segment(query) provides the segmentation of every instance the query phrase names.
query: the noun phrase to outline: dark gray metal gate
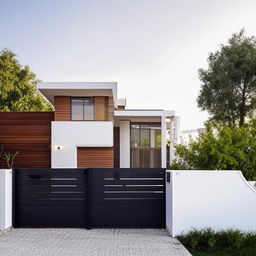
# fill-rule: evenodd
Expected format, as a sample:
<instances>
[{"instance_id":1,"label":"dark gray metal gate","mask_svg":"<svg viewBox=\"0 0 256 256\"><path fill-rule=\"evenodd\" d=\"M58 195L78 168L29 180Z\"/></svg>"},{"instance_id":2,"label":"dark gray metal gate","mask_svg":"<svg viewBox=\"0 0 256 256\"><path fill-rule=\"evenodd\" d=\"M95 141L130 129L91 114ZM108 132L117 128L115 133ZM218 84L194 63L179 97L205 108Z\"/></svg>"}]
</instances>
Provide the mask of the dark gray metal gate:
<instances>
[{"instance_id":1,"label":"dark gray metal gate","mask_svg":"<svg viewBox=\"0 0 256 256\"><path fill-rule=\"evenodd\" d=\"M117 228L127 227L148 228L158 228L165 227L165 169L122 169L107 168L103 169L14 169L14 227L82 227L87 228L96 227L100 228L104 227Z\"/></svg>"},{"instance_id":2,"label":"dark gray metal gate","mask_svg":"<svg viewBox=\"0 0 256 256\"><path fill-rule=\"evenodd\" d=\"M129 227L140 228L165 228L165 169L145 169L141 168L135 169L128 168L126 169L94 169L90 170L91 182L92 189L91 220L92 227Z\"/></svg>"},{"instance_id":3,"label":"dark gray metal gate","mask_svg":"<svg viewBox=\"0 0 256 256\"><path fill-rule=\"evenodd\" d=\"M82 169L14 169L14 189L15 187L14 197L14 226L17 227L88 227L88 184L87 173Z\"/></svg>"}]
</instances>

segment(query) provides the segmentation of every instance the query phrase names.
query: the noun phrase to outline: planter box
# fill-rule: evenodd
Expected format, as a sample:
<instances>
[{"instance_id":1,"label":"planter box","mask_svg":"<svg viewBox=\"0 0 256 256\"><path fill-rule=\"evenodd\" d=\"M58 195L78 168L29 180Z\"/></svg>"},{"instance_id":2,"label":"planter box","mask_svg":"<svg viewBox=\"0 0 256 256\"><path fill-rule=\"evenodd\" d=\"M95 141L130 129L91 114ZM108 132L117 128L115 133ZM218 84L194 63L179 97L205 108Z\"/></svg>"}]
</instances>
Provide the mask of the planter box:
<instances>
[{"instance_id":1,"label":"planter box","mask_svg":"<svg viewBox=\"0 0 256 256\"><path fill-rule=\"evenodd\" d=\"M0 230L4 230L11 227L12 225L12 170L10 169L0 169Z\"/></svg>"}]
</instances>

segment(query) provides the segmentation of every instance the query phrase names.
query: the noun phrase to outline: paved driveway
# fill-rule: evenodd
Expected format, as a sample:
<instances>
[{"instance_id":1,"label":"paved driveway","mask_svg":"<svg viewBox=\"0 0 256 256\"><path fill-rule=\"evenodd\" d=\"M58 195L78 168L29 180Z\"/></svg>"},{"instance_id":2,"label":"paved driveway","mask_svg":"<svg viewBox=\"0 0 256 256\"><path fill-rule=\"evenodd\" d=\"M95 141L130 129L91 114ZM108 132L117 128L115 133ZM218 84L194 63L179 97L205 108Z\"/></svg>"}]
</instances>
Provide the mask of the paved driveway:
<instances>
[{"instance_id":1,"label":"paved driveway","mask_svg":"<svg viewBox=\"0 0 256 256\"><path fill-rule=\"evenodd\" d=\"M90 230L80 229L13 229L13 230L0 237L0 255L9 256L46 256L50 255L59 256L73 255L78 256L143 256L190 256L187 250L175 239L170 237L166 231L167 230L153 229L94 229Z\"/></svg>"}]
</instances>

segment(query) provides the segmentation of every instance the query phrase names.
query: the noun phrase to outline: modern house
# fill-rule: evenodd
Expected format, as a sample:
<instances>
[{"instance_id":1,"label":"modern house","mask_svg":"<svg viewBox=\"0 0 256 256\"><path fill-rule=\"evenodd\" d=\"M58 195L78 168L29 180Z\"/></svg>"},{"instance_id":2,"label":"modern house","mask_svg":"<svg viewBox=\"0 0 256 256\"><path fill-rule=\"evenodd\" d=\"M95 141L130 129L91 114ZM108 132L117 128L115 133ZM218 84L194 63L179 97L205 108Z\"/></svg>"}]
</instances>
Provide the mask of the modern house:
<instances>
[{"instance_id":1,"label":"modern house","mask_svg":"<svg viewBox=\"0 0 256 256\"><path fill-rule=\"evenodd\" d=\"M17 150L21 152L15 162L16 168L24 167L79 168L153 168L166 167L168 159L173 159L174 153L174 143L179 136L179 119L173 110L139 109L126 109L126 99L117 99L117 83L113 82L44 82L38 84L38 89L55 108L55 112L17 113L0 113L0 127L2 131L0 135L0 145L4 145L6 150ZM170 142L169 151L166 145ZM24 163L26 158L26 167Z\"/></svg>"}]
</instances>

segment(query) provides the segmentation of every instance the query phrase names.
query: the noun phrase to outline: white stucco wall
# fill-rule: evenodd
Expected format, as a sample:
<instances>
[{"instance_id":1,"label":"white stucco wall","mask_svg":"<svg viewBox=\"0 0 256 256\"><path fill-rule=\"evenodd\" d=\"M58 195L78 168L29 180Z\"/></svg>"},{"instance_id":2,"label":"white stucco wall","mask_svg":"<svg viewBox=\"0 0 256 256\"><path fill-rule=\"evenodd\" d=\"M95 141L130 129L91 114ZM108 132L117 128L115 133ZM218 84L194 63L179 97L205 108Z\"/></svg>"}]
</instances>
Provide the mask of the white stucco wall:
<instances>
[{"instance_id":1,"label":"white stucco wall","mask_svg":"<svg viewBox=\"0 0 256 256\"><path fill-rule=\"evenodd\" d=\"M130 168L130 121L120 121L120 168Z\"/></svg>"},{"instance_id":2,"label":"white stucco wall","mask_svg":"<svg viewBox=\"0 0 256 256\"><path fill-rule=\"evenodd\" d=\"M167 195L167 210L166 221L168 229L174 237L183 232L187 232L193 228L200 229L210 227L217 230L230 228L239 229L245 231L256 231L256 191L244 178L240 171L171 171L171 183L167 183L166 191Z\"/></svg>"},{"instance_id":3,"label":"white stucco wall","mask_svg":"<svg viewBox=\"0 0 256 256\"><path fill-rule=\"evenodd\" d=\"M0 230L3 230L7 228L12 226L12 170L8 169L0 169Z\"/></svg>"},{"instance_id":4,"label":"white stucco wall","mask_svg":"<svg viewBox=\"0 0 256 256\"><path fill-rule=\"evenodd\" d=\"M77 147L113 147L113 121L53 121L52 124L52 165L51 163L52 168L77 168ZM59 145L61 148L59 151L57 148Z\"/></svg>"},{"instance_id":5,"label":"white stucco wall","mask_svg":"<svg viewBox=\"0 0 256 256\"><path fill-rule=\"evenodd\" d=\"M173 197L172 188L172 181L170 176L170 182L167 182L167 178L166 181L166 227L169 233L172 234L173 226L173 208L172 206L173 202L172 195Z\"/></svg>"},{"instance_id":6,"label":"white stucco wall","mask_svg":"<svg viewBox=\"0 0 256 256\"><path fill-rule=\"evenodd\" d=\"M256 181L248 181L251 186L255 189L256 189Z\"/></svg>"}]
</instances>

